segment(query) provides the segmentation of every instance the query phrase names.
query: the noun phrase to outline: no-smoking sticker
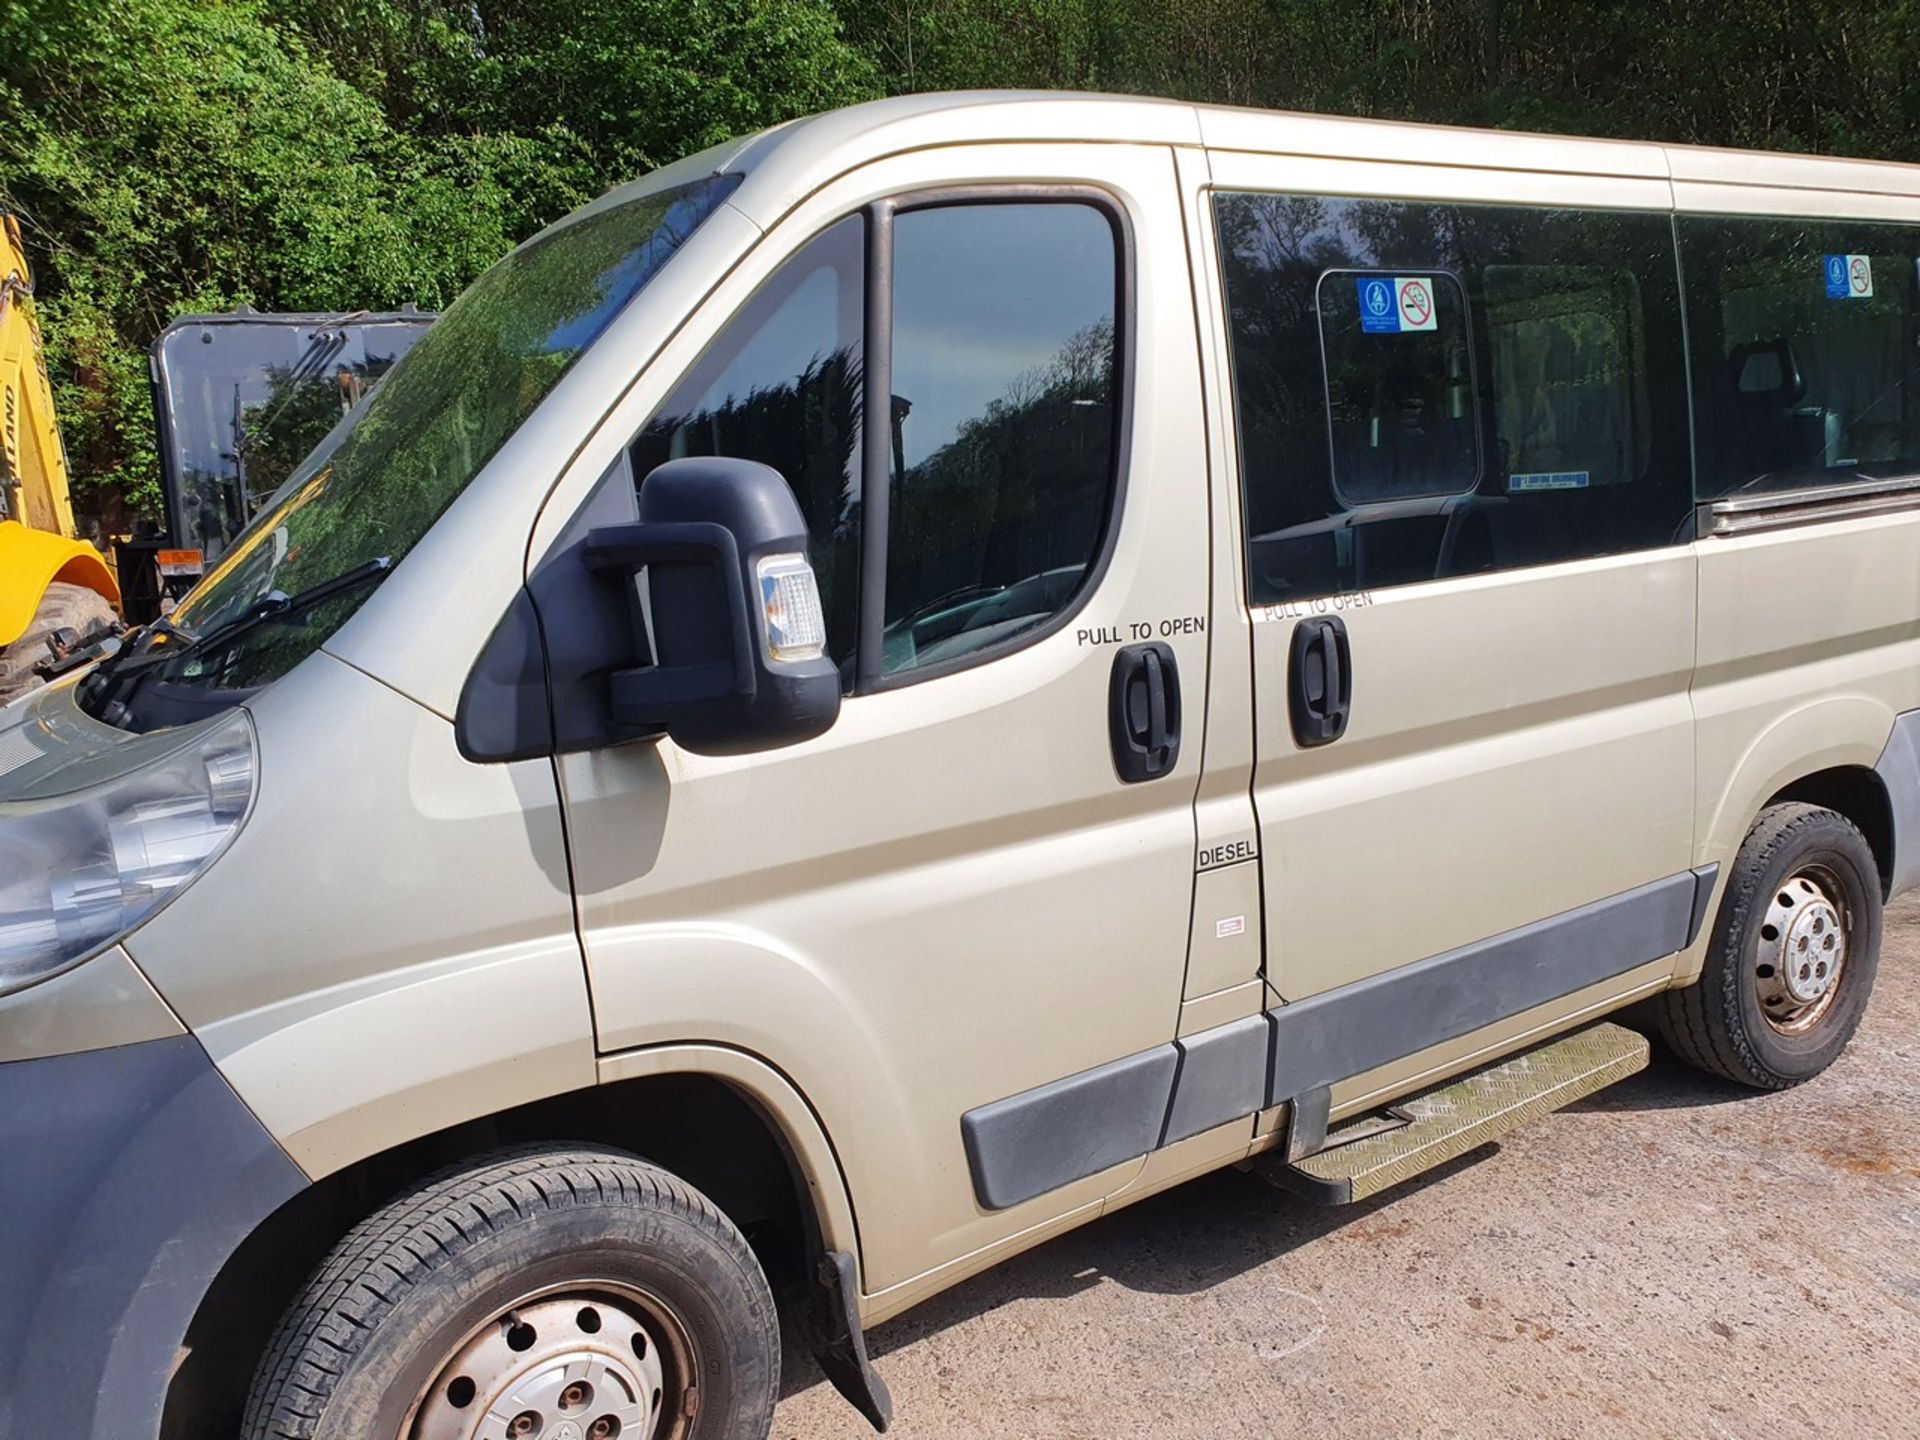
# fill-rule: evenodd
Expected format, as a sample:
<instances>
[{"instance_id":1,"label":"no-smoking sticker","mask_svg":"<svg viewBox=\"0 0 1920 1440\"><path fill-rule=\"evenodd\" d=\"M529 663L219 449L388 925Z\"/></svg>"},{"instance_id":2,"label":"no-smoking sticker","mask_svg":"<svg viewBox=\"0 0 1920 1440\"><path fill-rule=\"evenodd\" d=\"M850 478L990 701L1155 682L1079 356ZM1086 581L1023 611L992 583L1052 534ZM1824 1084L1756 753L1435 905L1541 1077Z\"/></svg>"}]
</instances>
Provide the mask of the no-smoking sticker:
<instances>
[{"instance_id":1,"label":"no-smoking sticker","mask_svg":"<svg viewBox=\"0 0 1920 1440\"><path fill-rule=\"evenodd\" d=\"M1834 299L1863 299L1873 297L1873 285L1870 256L1855 254L1851 255L1829 255L1822 258L1827 298Z\"/></svg>"},{"instance_id":2,"label":"no-smoking sticker","mask_svg":"<svg viewBox=\"0 0 1920 1440\"><path fill-rule=\"evenodd\" d=\"M1395 280L1398 288L1402 330L1429 331L1436 329L1435 307L1429 282L1419 277Z\"/></svg>"},{"instance_id":3,"label":"no-smoking sticker","mask_svg":"<svg viewBox=\"0 0 1920 1440\"><path fill-rule=\"evenodd\" d=\"M1424 277L1361 276L1356 279L1361 327L1364 333L1377 334L1436 331L1437 321L1433 281Z\"/></svg>"}]
</instances>

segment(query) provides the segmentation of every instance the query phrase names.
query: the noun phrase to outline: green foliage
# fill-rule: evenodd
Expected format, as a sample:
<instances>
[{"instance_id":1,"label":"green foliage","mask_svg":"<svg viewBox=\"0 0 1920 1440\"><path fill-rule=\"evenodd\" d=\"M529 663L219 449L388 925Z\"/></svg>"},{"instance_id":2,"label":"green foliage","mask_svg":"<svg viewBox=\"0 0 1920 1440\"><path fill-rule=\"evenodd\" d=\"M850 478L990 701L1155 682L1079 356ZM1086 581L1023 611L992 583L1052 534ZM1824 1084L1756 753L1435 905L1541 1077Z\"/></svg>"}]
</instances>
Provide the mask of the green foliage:
<instances>
[{"instance_id":1,"label":"green foliage","mask_svg":"<svg viewBox=\"0 0 1920 1440\"><path fill-rule=\"evenodd\" d=\"M177 314L251 304L260 309L442 308L505 249L620 180L730 134L877 93L872 67L838 38L836 19L820 0L510 1L457 7L384 0L0 0L0 205L21 215L37 266L49 362L78 487L109 487L136 510L155 512L159 498L145 347Z\"/></svg>"},{"instance_id":2,"label":"green foliage","mask_svg":"<svg viewBox=\"0 0 1920 1440\"><path fill-rule=\"evenodd\" d=\"M1287 109L1920 160L1920 90L1912 83L1920 57L1920 0L1833 0L1795 7L1754 0L1677 0L1652 7L1642 0L840 0L849 37L880 60L895 91L985 86L1076 87Z\"/></svg>"},{"instance_id":3,"label":"green foliage","mask_svg":"<svg viewBox=\"0 0 1920 1440\"><path fill-rule=\"evenodd\" d=\"M1292 109L1920 160L1920 0L1835 0L1799 7L1734 0L1216 0L0 0L0 204L21 213L39 267L50 358L77 478L153 508L156 472L144 348L175 314L248 302L264 309L443 306L507 247L616 182L728 136L881 93L983 86L1101 89Z\"/></svg>"}]
</instances>

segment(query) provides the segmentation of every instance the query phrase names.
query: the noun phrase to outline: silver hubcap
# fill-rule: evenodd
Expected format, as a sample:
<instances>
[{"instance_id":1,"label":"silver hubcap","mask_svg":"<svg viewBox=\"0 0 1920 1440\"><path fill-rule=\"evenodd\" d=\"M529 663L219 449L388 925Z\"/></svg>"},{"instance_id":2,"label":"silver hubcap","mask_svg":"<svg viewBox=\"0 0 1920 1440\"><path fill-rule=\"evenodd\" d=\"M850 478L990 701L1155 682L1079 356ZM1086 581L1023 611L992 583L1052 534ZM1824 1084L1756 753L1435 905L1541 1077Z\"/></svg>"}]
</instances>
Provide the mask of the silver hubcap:
<instances>
[{"instance_id":1,"label":"silver hubcap","mask_svg":"<svg viewBox=\"0 0 1920 1440\"><path fill-rule=\"evenodd\" d=\"M452 1353L417 1402L402 1435L407 1440L664 1440L675 1433L687 1392L678 1377L687 1375L686 1348L676 1322L658 1301L622 1287L577 1287L523 1300L476 1329Z\"/></svg>"},{"instance_id":2,"label":"silver hubcap","mask_svg":"<svg viewBox=\"0 0 1920 1440\"><path fill-rule=\"evenodd\" d=\"M1771 898L1761 929L1755 970L1763 1013L1776 1029L1791 1032L1807 1029L1830 1007L1848 956L1848 926L1837 881L1824 870L1809 867L1787 880Z\"/></svg>"}]
</instances>

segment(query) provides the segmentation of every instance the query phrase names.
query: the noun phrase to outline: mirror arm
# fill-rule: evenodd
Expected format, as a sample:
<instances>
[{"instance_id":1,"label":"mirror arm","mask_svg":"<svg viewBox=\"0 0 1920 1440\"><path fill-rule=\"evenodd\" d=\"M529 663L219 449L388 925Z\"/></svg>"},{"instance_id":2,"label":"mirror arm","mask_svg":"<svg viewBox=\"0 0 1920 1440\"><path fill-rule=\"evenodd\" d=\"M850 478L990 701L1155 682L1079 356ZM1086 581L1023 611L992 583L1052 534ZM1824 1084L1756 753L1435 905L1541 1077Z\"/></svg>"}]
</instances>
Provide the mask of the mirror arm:
<instances>
[{"instance_id":1,"label":"mirror arm","mask_svg":"<svg viewBox=\"0 0 1920 1440\"><path fill-rule=\"evenodd\" d=\"M680 522L644 522L593 528L586 537L584 561L591 572L614 575L630 586L644 569L651 593L655 571L668 567L697 567L712 572L726 598L731 660L692 665L674 663L677 657L660 655L650 633L641 636L655 664L613 672L609 678L614 718L623 724L655 728L728 699L751 703L758 689L753 657L758 643L739 576L741 571L736 537L726 526L708 522ZM646 624L636 605L635 623L637 630Z\"/></svg>"}]
</instances>

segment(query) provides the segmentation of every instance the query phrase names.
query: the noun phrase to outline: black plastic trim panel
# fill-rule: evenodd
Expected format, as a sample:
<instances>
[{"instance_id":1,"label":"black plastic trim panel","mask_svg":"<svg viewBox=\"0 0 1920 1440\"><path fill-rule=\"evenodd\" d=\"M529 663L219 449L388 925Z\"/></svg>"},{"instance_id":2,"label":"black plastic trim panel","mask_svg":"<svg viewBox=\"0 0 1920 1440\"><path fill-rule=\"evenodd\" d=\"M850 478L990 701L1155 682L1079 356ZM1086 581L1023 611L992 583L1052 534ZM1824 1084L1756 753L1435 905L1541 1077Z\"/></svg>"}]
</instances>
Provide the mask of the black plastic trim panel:
<instances>
[{"instance_id":1,"label":"black plastic trim panel","mask_svg":"<svg viewBox=\"0 0 1920 1440\"><path fill-rule=\"evenodd\" d=\"M1690 948L1698 938L1707 918L1708 906L1714 893L1719 867L1717 863L1695 868L1692 873L1695 880L1695 889L1692 910L1684 948Z\"/></svg>"},{"instance_id":2,"label":"black plastic trim panel","mask_svg":"<svg viewBox=\"0 0 1920 1440\"><path fill-rule=\"evenodd\" d=\"M1003 1209L1150 1152L1158 1146L1179 1060L1175 1045L1167 1044L1058 1080L967 1112L960 1123L977 1198L986 1209Z\"/></svg>"},{"instance_id":3,"label":"black plastic trim panel","mask_svg":"<svg viewBox=\"0 0 1920 1440\"><path fill-rule=\"evenodd\" d=\"M1685 871L1562 914L1272 1010L1278 1032L1269 1070L1269 1099L1276 1104L1300 1092L1344 1080L1531 1010L1685 948L1695 902L1696 876Z\"/></svg>"},{"instance_id":4,"label":"black plastic trim panel","mask_svg":"<svg viewBox=\"0 0 1920 1440\"><path fill-rule=\"evenodd\" d=\"M1908 711L1897 716L1889 739L1875 768L1887 793L1893 825L1893 852L1890 869L1889 899L1920 885L1920 711Z\"/></svg>"}]
</instances>

